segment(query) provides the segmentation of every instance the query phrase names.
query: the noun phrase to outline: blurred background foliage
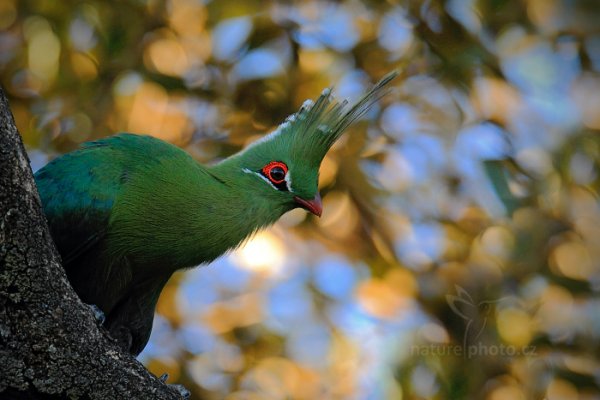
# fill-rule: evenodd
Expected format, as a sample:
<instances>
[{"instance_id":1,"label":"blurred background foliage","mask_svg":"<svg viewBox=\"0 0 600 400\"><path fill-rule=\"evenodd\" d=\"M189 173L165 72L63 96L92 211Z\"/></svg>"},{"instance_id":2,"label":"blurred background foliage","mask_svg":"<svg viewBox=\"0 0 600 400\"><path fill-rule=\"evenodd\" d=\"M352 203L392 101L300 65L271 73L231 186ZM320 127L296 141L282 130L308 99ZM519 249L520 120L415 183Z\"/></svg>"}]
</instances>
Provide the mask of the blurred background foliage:
<instances>
[{"instance_id":1,"label":"blurred background foliage","mask_svg":"<svg viewBox=\"0 0 600 400\"><path fill-rule=\"evenodd\" d=\"M103 1L1 0L0 5L0 77L35 169L85 141L124 131L151 134L183 147L204 164L226 157L267 132L326 86L334 85L338 97L354 99L392 68L401 71L392 91L366 119L355 126L324 160L320 181L325 205L323 218L316 219L299 210L289 213L273 228L256 236L248 245L208 266L177 274L162 294L150 344L140 357L148 368L188 387L195 398L216 399L594 399L600 399L600 208L598 204L600 147L600 5L596 0L485 0L371 1L145 0Z\"/></svg>"}]
</instances>

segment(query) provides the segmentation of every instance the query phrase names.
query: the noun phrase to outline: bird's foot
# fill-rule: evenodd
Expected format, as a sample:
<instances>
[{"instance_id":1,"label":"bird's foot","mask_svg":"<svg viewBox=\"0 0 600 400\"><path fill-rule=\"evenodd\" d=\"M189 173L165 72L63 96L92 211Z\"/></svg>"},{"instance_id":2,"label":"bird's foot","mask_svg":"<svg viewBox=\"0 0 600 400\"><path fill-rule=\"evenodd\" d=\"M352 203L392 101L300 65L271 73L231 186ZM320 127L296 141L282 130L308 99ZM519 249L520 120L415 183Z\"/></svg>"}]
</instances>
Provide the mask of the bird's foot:
<instances>
[{"instance_id":1,"label":"bird's foot","mask_svg":"<svg viewBox=\"0 0 600 400\"><path fill-rule=\"evenodd\" d=\"M166 384L170 387L176 390L181 395L183 399L189 399L191 395L191 394L183 385L177 384ZM169 376L168 373L163 373L158 379L165 384Z\"/></svg>"},{"instance_id":2,"label":"bird's foot","mask_svg":"<svg viewBox=\"0 0 600 400\"><path fill-rule=\"evenodd\" d=\"M176 390L182 397L182 398L187 400L188 399L191 397L191 392L184 387L183 385L179 384L168 384L168 386Z\"/></svg>"},{"instance_id":3,"label":"bird's foot","mask_svg":"<svg viewBox=\"0 0 600 400\"><path fill-rule=\"evenodd\" d=\"M103 325L105 321L106 318L104 313L99 307L94 304L87 304L88 306L91 310L93 314L95 319L99 324L99 325Z\"/></svg>"}]
</instances>

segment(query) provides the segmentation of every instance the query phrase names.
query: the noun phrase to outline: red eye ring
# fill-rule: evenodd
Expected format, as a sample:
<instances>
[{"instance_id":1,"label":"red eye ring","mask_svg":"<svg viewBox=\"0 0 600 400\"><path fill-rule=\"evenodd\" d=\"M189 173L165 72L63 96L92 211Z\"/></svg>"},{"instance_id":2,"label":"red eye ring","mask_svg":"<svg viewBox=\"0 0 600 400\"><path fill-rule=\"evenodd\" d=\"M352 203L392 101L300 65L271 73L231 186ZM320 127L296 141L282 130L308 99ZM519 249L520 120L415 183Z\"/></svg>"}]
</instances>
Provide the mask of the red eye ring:
<instances>
[{"instance_id":1,"label":"red eye ring","mask_svg":"<svg viewBox=\"0 0 600 400\"><path fill-rule=\"evenodd\" d=\"M278 161L273 161L263 167L262 171L265 177L267 177L272 183L276 184L280 184L284 181L288 171L287 165L285 163ZM281 173L283 170L283 174Z\"/></svg>"}]
</instances>

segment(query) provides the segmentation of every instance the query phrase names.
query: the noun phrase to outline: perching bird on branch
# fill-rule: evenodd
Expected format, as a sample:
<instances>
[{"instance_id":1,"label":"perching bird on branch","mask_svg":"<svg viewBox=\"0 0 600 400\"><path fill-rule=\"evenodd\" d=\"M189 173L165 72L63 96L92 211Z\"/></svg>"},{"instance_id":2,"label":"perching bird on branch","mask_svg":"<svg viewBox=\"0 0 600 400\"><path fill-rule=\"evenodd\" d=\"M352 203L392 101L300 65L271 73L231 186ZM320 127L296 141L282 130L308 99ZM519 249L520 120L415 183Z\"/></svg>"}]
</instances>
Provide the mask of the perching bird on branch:
<instances>
[{"instance_id":1,"label":"perching bird on branch","mask_svg":"<svg viewBox=\"0 0 600 400\"><path fill-rule=\"evenodd\" d=\"M332 99L329 88L314 102L307 102L272 133L236 154L212 166L201 165L181 149L155 138L130 134L123 134L85 144L82 148L54 160L37 172L35 178L53 238L61 255L68 278L83 302L98 306L106 317L105 326L124 349L135 355L141 352L149 339L156 303L163 287L176 270L208 263L237 246L256 231L277 221L285 213L299 206L320 217L323 208L317 187L319 166L327 151L351 123L362 116L385 92L384 88L397 74L391 72L350 108Z\"/></svg>"}]
</instances>

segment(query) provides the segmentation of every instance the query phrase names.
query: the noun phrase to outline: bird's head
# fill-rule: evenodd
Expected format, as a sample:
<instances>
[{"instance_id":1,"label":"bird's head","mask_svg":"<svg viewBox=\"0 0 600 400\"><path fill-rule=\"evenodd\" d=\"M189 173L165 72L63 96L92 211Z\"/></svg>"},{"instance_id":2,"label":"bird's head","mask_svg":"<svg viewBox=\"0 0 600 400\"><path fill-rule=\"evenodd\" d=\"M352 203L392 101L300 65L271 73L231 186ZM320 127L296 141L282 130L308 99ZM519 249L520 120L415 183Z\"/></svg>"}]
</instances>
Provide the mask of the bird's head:
<instances>
[{"instance_id":1,"label":"bird's head","mask_svg":"<svg viewBox=\"0 0 600 400\"><path fill-rule=\"evenodd\" d=\"M333 98L330 89L325 89L316 101L306 101L297 113L291 115L273 132L253 143L236 156L238 166L246 175L258 195L268 198L284 210L290 210L297 207L301 207L318 216L322 213L321 199L318 190L318 178L320 164L327 152L350 124L365 114L372 105L385 94L384 88L398 73L392 72L380 81L353 106L347 107L347 101L336 102Z\"/></svg>"}]
</instances>

